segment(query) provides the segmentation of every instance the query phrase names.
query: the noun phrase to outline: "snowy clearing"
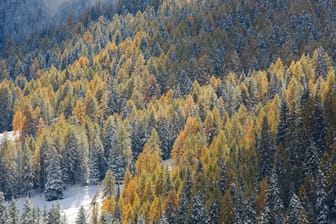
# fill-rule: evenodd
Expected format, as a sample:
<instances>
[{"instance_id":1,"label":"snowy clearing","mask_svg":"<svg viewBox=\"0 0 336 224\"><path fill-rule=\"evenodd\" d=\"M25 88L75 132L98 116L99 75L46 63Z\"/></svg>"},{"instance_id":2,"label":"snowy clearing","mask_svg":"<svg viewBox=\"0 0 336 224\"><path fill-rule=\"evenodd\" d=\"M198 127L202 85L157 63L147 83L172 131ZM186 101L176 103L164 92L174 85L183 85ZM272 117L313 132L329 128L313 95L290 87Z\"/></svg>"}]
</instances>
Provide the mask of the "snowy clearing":
<instances>
[{"instance_id":1,"label":"snowy clearing","mask_svg":"<svg viewBox=\"0 0 336 224\"><path fill-rule=\"evenodd\" d=\"M5 132L0 134L0 141L4 140L7 137L8 140L13 141L17 139L18 137L19 139L19 131L12 131L8 132Z\"/></svg>"},{"instance_id":2,"label":"snowy clearing","mask_svg":"<svg viewBox=\"0 0 336 224\"><path fill-rule=\"evenodd\" d=\"M86 211L86 214L89 215L91 210L90 205L94 196L98 188L99 192L97 201L100 207L102 200L101 195L102 185L97 186L93 185L91 186L77 186L69 187L64 193L64 199L57 201L46 201L43 194L37 194L33 195L30 199L33 205L38 208L43 212L44 208L48 209L52 207L52 205L58 202L64 213L67 219L67 223L71 224L75 223L76 218L80 207L83 206ZM17 205L20 211L22 211L25 202L25 198L16 198Z\"/></svg>"}]
</instances>

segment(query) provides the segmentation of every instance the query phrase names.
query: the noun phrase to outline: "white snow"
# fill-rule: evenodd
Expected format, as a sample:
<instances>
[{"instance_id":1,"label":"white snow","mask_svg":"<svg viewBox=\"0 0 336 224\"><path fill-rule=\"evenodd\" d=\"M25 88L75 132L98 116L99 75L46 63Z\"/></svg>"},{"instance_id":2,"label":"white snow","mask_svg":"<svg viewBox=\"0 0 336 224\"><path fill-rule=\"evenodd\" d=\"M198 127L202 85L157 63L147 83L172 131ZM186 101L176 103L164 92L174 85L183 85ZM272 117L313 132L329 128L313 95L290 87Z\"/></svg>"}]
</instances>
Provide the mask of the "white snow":
<instances>
[{"instance_id":1,"label":"white snow","mask_svg":"<svg viewBox=\"0 0 336 224\"><path fill-rule=\"evenodd\" d=\"M174 165L173 163L173 159L166 159L168 160L163 160L162 163L162 165L168 167L168 170L171 171Z\"/></svg>"},{"instance_id":2,"label":"white snow","mask_svg":"<svg viewBox=\"0 0 336 224\"><path fill-rule=\"evenodd\" d=\"M8 140L13 141L15 140L20 136L19 131L12 131L8 132L5 132L0 134L0 141L2 141L6 136Z\"/></svg>"},{"instance_id":3,"label":"white snow","mask_svg":"<svg viewBox=\"0 0 336 224\"><path fill-rule=\"evenodd\" d=\"M95 194L98 188L99 193L97 201L101 207L102 198L101 196L102 186L97 186L91 185L93 186L74 186L67 189L64 193L64 199L57 201L46 201L43 194L33 194L30 199L33 205L38 208L43 212L44 208L48 209L52 207L52 205L58 202L64 213L66 217L67 223L71 224L75 223L76 218L79 210L82 205L86 211L87 216L91 213L91 207L90 205ZM25 203L25 198L19 198L16 200L18 208L21 212Z\"/></svg>"}]
</instances>

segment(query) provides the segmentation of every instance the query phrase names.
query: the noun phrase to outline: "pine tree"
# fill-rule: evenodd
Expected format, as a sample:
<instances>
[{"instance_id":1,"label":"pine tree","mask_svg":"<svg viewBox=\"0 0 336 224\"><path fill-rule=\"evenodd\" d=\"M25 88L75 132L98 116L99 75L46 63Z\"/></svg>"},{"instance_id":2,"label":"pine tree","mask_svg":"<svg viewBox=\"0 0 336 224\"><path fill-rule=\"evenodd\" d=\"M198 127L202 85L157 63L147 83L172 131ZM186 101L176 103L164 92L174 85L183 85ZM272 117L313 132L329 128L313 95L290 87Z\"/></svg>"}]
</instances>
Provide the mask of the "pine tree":
<instances>
[{"instance_id":1,"label":"pine tree","mask_svg":"<svg viewBox=\"0 0 336 224\"><path fill-rule=\"evenodd\" d=\"M269 179L269 187L267 191L267 197L268 201L266 203L270 208L272 216L272 223L277 224L282 224L284 219L283 214L283 212L284 208L283 203L280 197L280 193L278 185L278 180L277 175L275 171L275 169L273 169L271 175Z\"/></svg>"},{"instance_id":2,"label":"pine tree","mask_svg":"<svg viewBox=\"0 0 336 224\"><path fill-rule=\"evenodd\" d=\"M28 144L27 146L26 142L23 148L22 168L22 172L21 170L22 175L21 179L22 193L23 194L29 197L30 197L30 194L33 187L33 178L34 180L33 169L32 158L30 150Z\"/></svg>"},{"instance_id":3,"label":"pine tree","mask_svg":"<svg viewBox=\"0 0 336 224\"><path fill-rule=\"evenodd\" d=\"M47 175L48 161L49 155L52 150L52 144L49 138L45 134L42 138L42 141L40 145L39 144L38 156L37 154L38 165L36 169L35 179L36 177L37 179L38 185L41 192L45 189L45 185L47 180Z\"/></svg>"},{"instance_id":4,"label":"pine tree","mask_svg":"<svg viewBox=\"0 0 336 224\"><path fill-rule=\"evenodd\" d=\"M112 198L116 193L116 184L115 179L111 170L107 170L109 171L107 172L105 178L103 182L103 198L106 199Z\"/></svg>"},{"instance_id":5,"label":"pine tree","mask_svg":"<svg viewBox=\"0 0 336 224\"><path fill-rule=\"evenodd\" d=\"M94 131L92 142L90 146L90 178L92 183L96 184L102 178L104 170L105 170L104 165L104 161L103 152L104 152L102 143L99 136L98 130L97 126Z\"/></svg>"},{"instance_id":6,"label":"pine tree","mask_svg":"<svg viewBox=\"0 0 336 224\"><path fill-rule=\"evenodd\" d=\"M212 199L210 206L209 219L210 217L210 223L218 223L218 219L220 214L219 210L219 206L218 201L215 197L214 199Z\"/></svg>"},{"instance_id":7,"label":"pine tree","mask_svg":"<svg viewBox=\"0 0 336 224\"><path fill-rule=\"evenodd\" d=\"M189 201L186 195L186 193L182 192L180 197L178 206L177 211L176 223L178 224L182 224L186 223L187 213L188 215L188 209Z\"/></svg>"},{"instance_id":8,"label":"pine tree","mask_svg":"<svg viewBox=\"0 0 336 224\"><path fill-rule=\"evenodd\" d=\"M167 218L166 218L164 213L163 212L160 218L159 224L169 224L170 223Z\"/></svg>"},{"instance_id":9,"label":"pine tree","mask_svg":"<svg viewBox=\"0 0 336 224\"><path fill-rule=\"evenodd\" d=\"M277 137L277 143L278 145L282 144L285 148L288 132L288 130L290 126L290 122L291 118L289 114L289 109L287 105L287 102L282 98L281 102L280 115L280 119L278 124Z\"/></svg>"},{"instance_id":10,"label":"pine tree","mask_svg":"<svg viewBox=\"0 0 336 224\"><path fill-rule=\"evenodd\" d=\"M270 207L268 203L267 202L269 201L267 193L266 196L265 200L266 202L264 207L259 217L258 218L258 223L264 224L268 224L272 223L272 220Z\"/></svg>"},{"instance_id":11,"label":"pine tree","mask_svg":"<svg viewBox=\"0 0 336 224\"><path fill-rule=\"evenodd\" d=\"M8 219L6 223L7 224L18 224L20 223L19 218L19 213L18 209L16 205L15 199L14 198L10 201L8 209Z\"/></svg>"},{"instance_id":12,"label":"pine tree","mask_svg":"<svg viewBox=\"0 0 336 224\"><path fill-rule=\"evenodd\" d=\"M224 193L228 188L227 183L228 183L227 176L227 170L225 166L224 162L222 158L219 158L217 161L218 165L220 169L219 186L220 191L221 191L223 195Z\"/></svg>"},{"instance_id":13,"label":"pine tree","mask_svg":"<svg viewBox=\"0 0 336 224\"><path fill-rule=\"evenodd\" d=\"M62 173L61 169L60 160L57 152L54 148L50 153L51 153L49 160L49 164L47 170L47 180L45 189L45 196L46 200L50 201L53 200L62 199L63 197L63 188Z\"/></svg>"},{"instance_id":14,"label":"pine tree","mask_svg":"<svg viewBox=\"0 0 336 224\"><path fill-rule=\"evenodd\" d=\"M320 170L319 169L317 182L316 197L317 195L316 208L317 213L316 222L318 224L327 224L328 222L327 217L328 219L328 213L327 198L327 194L325 189L326 187L326 179L324 173Z\"/></svg>"},{"instance_id":15,"label":"pine tree","mask_svg":"<svg viewBox=\"0 0 336 224\"><path fill-rule=\"evenodd\" d=\"M54 203L48 212L47 214L46 221L45 223L48 224L61 224L62 222L61 211L60 206L57 202L56 206Z\"/></svg>"},{"instance_id":16,"label":"pine tree","mask_svg":"<svg viewBox=\"0 0 336 224\"><path fill-rule=\"evenodd\" d=\"M68 131L65 136L64 143L64 149L62 153L62 166L63 182L66 183L74 183L79 182L78 177L80 177L80 163L78 155L80 153L78 152L79 148L78 139L73 130L68 130Z\"/></svg>"},{"instance_id":17,"label":"pine tree","mask_svg":"<svg viewBox=\"0 0 336 224\"><path fill-rule=\"evenodd\" d=\"M288 209L288 224L305 224L309 223L307 218L304 209L300 200L294 192L291 197Z\"/></svg>"},{"instance_id":18,"label":"pine tree","mask_svg":"<svg viewBox=\"0 0 336 224\"><path fill-rule=\"evenodd\" d=\"M105 164L107 169L108 169L109 163L109 156L110 154L112 149L116 143L116 134L117 124L116 120L114 116L110 116L105 123L102 135L102 141L104 149L104 155L106 164Z\"/></svg>"},{"instance_id":19,"label":"pine tree","mask_svg":"<svg viewBox=\"0 0 336 224\"><path fill-rule=\"evenodd\" d=\"M76 224L87 224L86 213L84 208L82 207L84 206L81 206L78 213L76 220Z\"/></svg>"},{"instance_id":20,"label":"pine tree","mask_svg":"<svg viewBox=\"0 0 336 224\"><path fill-rule=\"evenodd\" d=\"M31 203L29 199L27 198L25 201L25 202L22 213L21 218L21 223L28 224L35 224L36 221L35 218L33 211L33 208Z\"/></svg>"},{"instance_id":21,"label":"pine tree","mask_svg":"<svg viewBox=\"0 0 336 224\"><path fill-rule=\"evenodd\" d=\"M313 140L318 148L319 152L319 156L322 156L326 146L325 138L327 130L327 126L323 109L322 103L320 98L318 94L315 99L315 108L314 113L312 117L312 134Z\"/></svg>"},{"instance_id":22,"label":"pine tree","mask_svg":"<svg viewBox=\"0 0 336 224\"><path fill-rule=\"evenodd\" d=\"M268 124L267 117L264 117L263 123L260 140L258 141L257 146L257 150L256 150L260 159L259 164L259 171L260 169L259 179L261 179L266 176L270 176L272 169L272 165L274 160L274 156L275 150L273 138Z\"/></svg>"},{"instance_id":23,"label":"pine tree","mask_svg":"<svg viewBox=\"0 0 336 224\"><path fill-rule=\"evenodd\" d=\"M116 140L114 145L111 150L109 158L109 168L113 173L115 177L117 184L120 184L124 176L127 165L128 167L131 163L131 142L129 134L127 127L126 128L124 124L120 124L117 130Z\"/></svg>"},{"instance_id":24,"label":"pine tree","mask_svg":"<svg viewBox=\"0 0 336 224\"><path fill-rule=\"evenodd\" d=\"M97 150L96 152L96 148L92 148L91 150L90 148L90 182L93 184L98 184L96 183L100 180L99 163L99 156Z\"/></svg>"},{"instance_id":25,"label":"pine tree","mask_svg":"<svg viewBox=\"0 0 336 224\"><path fill-rule=\"evenodd\" d=\"M196 194L193 198L192 203L192 207L190 216L189 221L188 223L192 224L205 223L203 224L209 223L209 219L206 208L204 204L204 200L203 200L201 195L200 194Z\"/></svg>"},{"instance_id":26,"label":"pine tree","mask_svg":"<svg viewBox=\"0 0 336 224\"><path fill-rule=\"evenodd\" d=\"M0 192L0 223L6 223L7 219L8 221L8 216L7 207L3 192Z\"/></svg>"}]
</instances>

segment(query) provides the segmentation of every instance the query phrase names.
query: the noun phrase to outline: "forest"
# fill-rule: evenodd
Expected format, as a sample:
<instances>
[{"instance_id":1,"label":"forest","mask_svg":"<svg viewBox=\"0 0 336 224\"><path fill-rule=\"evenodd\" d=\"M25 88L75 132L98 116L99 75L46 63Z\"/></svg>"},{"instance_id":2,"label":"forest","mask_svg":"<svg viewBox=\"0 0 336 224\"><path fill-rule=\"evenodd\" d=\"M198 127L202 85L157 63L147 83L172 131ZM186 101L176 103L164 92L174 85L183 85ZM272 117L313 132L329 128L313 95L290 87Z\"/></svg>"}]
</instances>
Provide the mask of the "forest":
<instances>
[{"instance_id":1,"label":"forest","mask_svg":"<svg viewBox=\"0 0 336 224\"><path fill-rule=\"evenodd\" d=\"M335 37L336 17L336 3L325 0L318 1L190 0L120 0L105 8L99 3L79 13L73 20L26 38L23 44L9 38L4 41L0 58L0 131L5 133L0 143L0 224L51 224L66 223L57 204L48 211L40 211L28 201L33 192L43 193L47 201L62 200L65 189L75 185L103 185L102 207L93 200L89 214L81 207L76 224L143 223L190 223L208 223L251 224L255 223L290 224L326 224L336 222L336 41ZM21 215L14 200L19 197L28 197ZM5 135L13 130L18 137L13 140ZM168 161L173 164L169 167L164 161Z\"/></svg>"}]
</instances>

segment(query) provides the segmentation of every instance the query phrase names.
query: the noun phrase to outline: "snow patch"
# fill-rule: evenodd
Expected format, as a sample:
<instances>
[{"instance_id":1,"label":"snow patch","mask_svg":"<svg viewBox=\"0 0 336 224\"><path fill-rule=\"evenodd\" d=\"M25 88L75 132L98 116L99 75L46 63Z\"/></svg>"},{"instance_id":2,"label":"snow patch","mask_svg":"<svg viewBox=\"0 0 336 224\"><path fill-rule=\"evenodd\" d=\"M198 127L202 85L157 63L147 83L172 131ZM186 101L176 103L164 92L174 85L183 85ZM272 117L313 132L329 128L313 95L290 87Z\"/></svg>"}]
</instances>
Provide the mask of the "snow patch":
<instances>
[{"instance_id":1,"label":"snow patch","mask_svg":"<svg viewBox=\"0 0 336 224\"><path fill-rule=\"evenodd\" d=\"M9 132L5 132L0 134L0 141L2 141L7 138L7 140L14 141L19 138L20 134L19 131L11 131Z\"/></svg>"},{"instance_id":2,"label":"snow patch","mask_svg":"<svg viewBox=\"0 0 336 224\"><path fill-rule=\"evenodd\" d=\"M88 217L90 216L91 210L91 202L98 189L99 193L97 200L99 207L101 206L102 200L101 194L102 190L102 185L94 186L95 185L90 186L75 186L71 187L64 191L64 199L56 201L46 201L43 194L34 193L30 199L32 204L37 207L43 212L44 208L49 209L53 206L52 205L58 202L64 213L66 217L67 223L71 224L75 223L77 216L79 210L82 205L85 210ZM19 198L16 200L19 211L20 210L21 212L24 206L25 198Z\"/></svg>"}]
</instances>

